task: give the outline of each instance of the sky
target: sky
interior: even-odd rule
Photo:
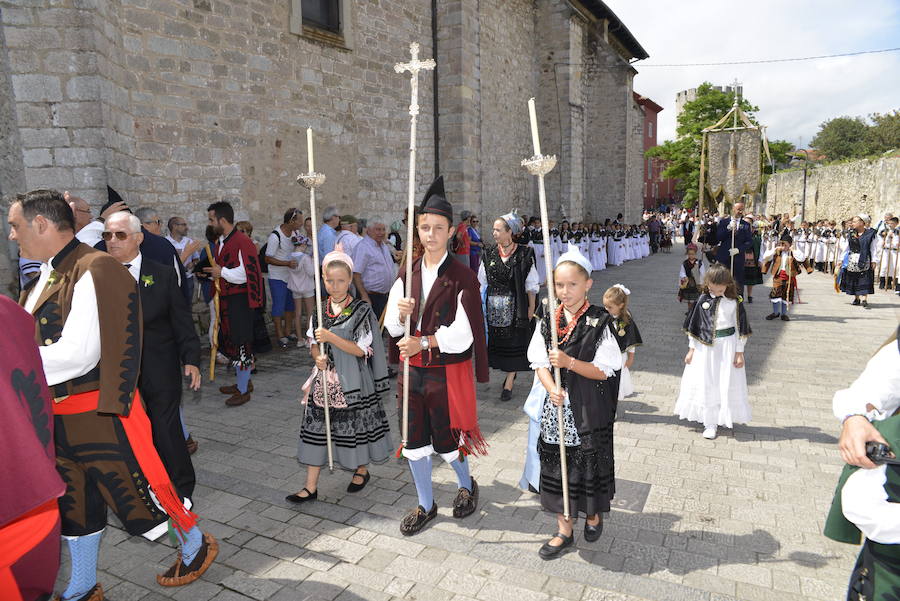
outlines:
[[[658,118],[658,141],[675,138],[675,97],[677,92],[707,82],[723,86],[737,79],[743,86],[745,98],[760,108],[756,118],[766,127],[769,140],[784,139],[806,148],[824,121],[839,116],[863,116],[900,109],[900,52],[785,63],[695,67],[649,67],[653,64],[697,63],[801,57],[900,47],[900,0],[817,0],[738,2],[718,0],[605,0],[650,56],[635,64],[634,90],[664,107]]]

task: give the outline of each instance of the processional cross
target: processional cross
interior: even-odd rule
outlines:
[[[410,132],[410,146],[407,219],[406,256],[406,283],[405,298],[412,297],[412,258],[415,198],[416,146],[417,114],[419,114],[418,95],[418,75],[420,70],[433,70],[436,66],[436,62],[432,59],[419,60],[420,45],[413,41],[409,46],[411,58],[409,62],[395,64],[394,69],[397,74],[410,72],[411,96],[409,111],[411,127]],[[409,372],[409,363],[408,358],[403,363],[403,392],[401,449],[405,448],[408,440]],[[404,323],[405,332],[404,337],[409,339],[411,331],[410,316],[407,316]]]

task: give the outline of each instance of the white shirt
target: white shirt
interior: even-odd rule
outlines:
[[[889,502],[887,493],[884,488],[886,480],[886,466],[882,465],[872,469],[859,469],[847,479],[841,493],[842,507],[845,517],[856,525],[868,539],[885,544],[900,544],[900,503]]]
[[[96,293],[91,273],[87,270],[75,284],[69,316],[65,323],[59,340],[52,344],[39,347],[48,386],[53,386],[84,375],[93,369],[100,361],[100,329]],[[53,258],[49,264],[42,264],[39,279],[32,289],[26,301],[25,308],[29,313],[33,311],[40,295],[45,288],[51,273]]]
[[[616,371],[622,369],[623,365],[622,355],[617,342],[607,326],[601,337],[601,343],[597,348],[591,364],[601,370],[608,375],[612,375]],[[540,322],[538,323],[532,336],[527,351],[527,356],[532,370],[543,368],[552,369],[546,345],[541,332]],[[571,319],[573,314],[564,309],[567,319]]]
[[[373,335],[371,329],[370,331],[363,333],[360,338],[354,341],[358,348],[365,353],[370,349],[373,341]],[[311,316],[309,320],[309,325],[306,333],[308,345],[319,344],[315,341],[313,316]],[[331,302],[331,311],[334,314],[342,310],[341,305]]]
[[[290,237],[295,233],[285,235],[279,225],[268,237],[265,255],[281,261],[287,261],[291,259],[291,255],[296,247]],[[289,277],[290,267],[271,264],[268,267],[269,280],[273,279],[287,282]]]
[[[181,241],[177,241],[169,235],[165,236],[165,237],[177,250],[179,257],[184,250],[189,244],[193,243],[192,239],[186,236],[182,237]],[[194,251],[183,263],[186,268],[192,261],[200,260],[200,251]],[[192,272],[186,269],[185,271],[187,279],[194,277]]]
[[[104,231],[105,227],[104,223],[94,219],[75,234],[76,238],[81,242],[93,247],[102,240],[102,232]]]
[[[140,275],[140,271],[142,263],[142,254],[139,252],[135,258],[122,264],[126,266],[126,267],[136,282],[139,280]]]
[[[458,293],[455,319],[450,325],[440,326],[434,334],[441,352],[449,354],[456,354],[463,353],[471,347],[474,341],[469,320],[462,303],[462,292]],[[393,337],[404,336],[404,322],[400,320],[398,301],[404,297],[404,285],[402,280],[398,278],[392,286],[387,303],[384,321],[385,326]],[[439,267],[446,261],[451,260],[445,251],[442,259],[434,267],[427,267],[424,256],[421,263],[422,290],[426,303],[431,290],[438,276]],[[414,329],[413,333],[421,327],[421,306],[420,309],[420,318]],[[423,301],[417,299],[417,305]]]
[[[891,342],[883,347],[868,361],[864,370],[848,388],[835,392],[833,399],[833,414],[841,421],[851,415],[867,413],[867,404],[872,405],[877,412],[876,419],[881,420],[893,414],[900,405],[900,354],[896,342]]]
[[[239,266],[232,268],[221,267],[221,277],[230,283],[236,285],[245,284],[247,280],[242,255],[238,252]],[[217,258],[221,253],[224,243],[225,237],[221,236],[218,241],[218,247]]]

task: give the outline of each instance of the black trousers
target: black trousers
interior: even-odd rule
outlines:
[[[383,312],[386,306],[388,298],[388,294],[385,294],[373,292],[368,293],[371,303],[372,309],[376,319],[380,319]]]
[[[151,424],[154,445],[177,492],[183,498],[192,498],[196,482],[195,471],[186,445],[180,418],[180,390],[172,390],[165,392],[141,393],[145,403],[147,413]]]

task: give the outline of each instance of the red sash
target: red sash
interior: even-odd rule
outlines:
[[[185,508],[171,481],[153,444],[151,425],[145,411],[139,394],[136,389],[129,416],[117,416],[121,421],[130,445],[141,469],[148,481],[158,503],[169,516],[177,529],[183,533],[189,531],[196,523],[197,516]],[[99,389],[83,393],[71,395],[54,404],[54,415],[68,415],[97,411],[99,396]]]
[[[12,573],[12,565],[42,542],[53,529],[59,519],[58,499],[51,499],[17,519],[0,528],[0,598],[10,601],[22,601],[19,587]]]

